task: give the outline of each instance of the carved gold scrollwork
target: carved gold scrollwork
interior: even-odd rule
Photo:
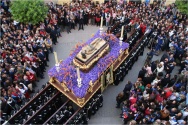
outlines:
[[[101,92],[103,92],[105,88],[104,87],[104,74],[102,74],[100,80],[101,78],[100,82],[101,86]]]
[[[83,64],[84,69],[88,67],[84,64],[84,66]]]
[[[65,92],[69,92],[70,91],[64,83],[61,84]]]
[[[118,62],[119,60],[120,62],[123,55],[123,51],[121,49],[119,52],[120,54],[118,58]]]
[[[125,54],[128,54],[128,47],[125,51]]]
[[[113,63],[110,68],[111,78],[111,84],[114,83],[114,79],[113,72]]]
[[[91,93],[93,92],[93,86],[92,79],[89,84],[88,92]]]
[[[121,54],[118,58],[118,61],[121,61]]]
[[[77,98],[77,103],[82,106],[85,102],[85,98]]]
[[[55,82],[55,78],[53,77],[51,77],[49,81],[49,82],[54,83]]]

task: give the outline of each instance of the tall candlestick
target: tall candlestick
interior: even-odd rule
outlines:
[[[55,51],[54,54],[56,64],[58,64],[58,62],[57,53]]]
[[[58,71],[59,73],[60,69],[59,63],[56,63],[55,65],[57,73]]]
[[[122,45],[123,40],[122,42],[123,38],[121,36],[119,39],[120,40],[119,43],[121,47]]]
[[[80,73],[79,68],[75,68],[77,69],[77,76],[79,80],[80,78]]]
[[[124,26],[122,26],[121,33],[121,38],[123,38]]]
[[[101,23],[100,27],[102,28],[103,24],[103,16],[101,16]]]
[[[77,86],[80,88],[82,85],[82,79],[80,78],[81,79],[77,79]]]
[[[100,27],[100,35],[102,35],[103,29],[104,28]]]

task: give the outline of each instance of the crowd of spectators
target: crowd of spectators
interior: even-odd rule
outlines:
[[[0,120],[2,124],[6,120],[2,116],[3,113],[5,113],[9,116],[27,101],[30,99],[30,95],[34,92],[34,88],[39,80],[44,78],[44,74],[43,74],[46,70],[47,64],[49,60],[49,54],[53,52],[53,45],[57,45],[55,44],[58,43],[57,38],[61,36],[61,33],[57,18],[57,9],[55,9],[55,4],[51,3],[46,5],[50,8],[46,19],[42,22],[36,25],[28,24],[24,24],[12,19],[11,15],[10,4],[10,0],[1,1],[1,6],[0,10],[1,14],[1,23],[0,58],[0,76],[1,74],[0,80],[1,96],[0,103],[1,101]]]
[[[187,83],[186,75],[187,71],[185,69],[188,63],[187,50],[187,32],[186,27],[187,16],[180,13],[178,11],[174,4],[168,6],[164,6],[163,2],[150,5],[143,3],[143,4],[120,2],[121,3],[111,2],[96,4],[93,2],[72,2],[68,5],[58,5],[51,2],[47,4],[49,8],[47,18],[42,22],[36,25],[28,24],[24,24],[16,21],[11,18],[10,1],[6,0],[1,2],[1,23],[2,21],[1,30],[0,52],[1,54],[0,58],[1,74],[1,110],[0,115],[3,113],[11,114],[11,110],[15,110],[15,105],[21,105],[24,100],[30,98],[30,93],[34,91],[33,87],[40,78],[44,78],[43,74],[49,60],[49,54],[53,52],[53,46],[58,43],[57,38],[61,36],[61,32],[71,33],[71,30],[77,29],[80,30],[84,30],[84,25],[93,25],[100,26],[101,15],[104,19],[103,25],[108,26],[113,25],[116,21],[120,21],[134,28],[140,28],[143,34],[149,31],[155,30],[158,34],[157,42],[154,47],[156,53],[161,50],[162,47],[169,51],[159,63],[156,61],[143,67],[144,76],[143,74],[134,85],[133,90],[128,90],[124,89],[124,93],[130,93],[128,108],[129,112],[123,112],[125,122],[133,119],[138,123],[149,123],[154,116],[153,115],[156,111],[163,112],[168,112],[168,116],[175,116],[176,120],[181,120],[180,116],[184,116],[183,112],[187,112],[187,109],[179,108],[177,105],[185,100],[185,87]],[[176,63],[181,66],[180,72],[182,77],[169,77],[174,67]],[[161,72],[166,72],[166,75],[160,77]],[[173,100],[169,99],[170,96],[175,96]],[[166,121],[168,121],[170,117],[165,117]],[[165,108],[161,110],[158,106]],[[160,69],[162,64],[163,69]],[[128,84],[132,86],[131,82]],[[156,71],[154,70],[159,66]]]
[[[188,20],[187,15],[181,14],[176,8],[175,4],[164,6],[163,4],[157,3],[158,4],[148,5],[140,4],[140,7],[133,6],[132,10],[137,10],[132,13],[136,19],[136,17],[141,14],[143,18],[138,18],[139,21],[134,20],[134,24],[130,21],[129,25],[133,26],[136,28],[140,28],[144,35],[146,35],[148,30],[152,32],[148,37],[150,43],[151,50],[148,54],[150,57],[150,61],[147,61],[138,74],[138,77],[135,83],[128,81],[123,91],[119,93],[116,99],[117,103],[117,108],[121,108],[122,112],[120,117],[123,118],[124,124],[128,123],[132,125],[139,124],[153,124],[176,125],[183,125],[187,124],[188,110],[187,86],[188,78]],[[160,60],[155,60],[154,55],[158,56],[160,51],[165,51]],[[175,66],[179,66],[179,72],[174,70]],[[146,30],[142,31],[143,29],[142,23],[146,26]]]

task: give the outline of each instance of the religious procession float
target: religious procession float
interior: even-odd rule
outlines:
[[[57,58],[57,53],[55,52],[54,54],[56,62],[55,66],[48,71],[48,74],[50,78],[50,84],[52,85],[65,95],[76,104],[80,107],[83,107],[95,93],[99,90],[102,92],[108,85],[113,84],[114,80],[114,75],[113,73],[127,57],[129,44],[122,41],[123,31],[123,26],[120,39],[118,39],[115,35],[107,33],[102,32],[102,26],[99,31],[90,39],[85,43],[78,43],[75,48],[68,58],[64,60],[59,62]]]

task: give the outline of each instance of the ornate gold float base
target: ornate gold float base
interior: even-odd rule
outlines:
[[[91,84],[89,89],[88,87],[88,91],[85,96],[86,97],[80,98],[76,97],[74,93],[70,90],[67,88],[66,84],[62,83],[60,83],[55,79],[54,78],[52,79],[48,82],[52,85],[66,96],[68,97],[66,98],[68,98],[80,107],[83,107],[93,96],[101,87],[101,85],[98,81],[98,80],[94,83],[92,85]]]

